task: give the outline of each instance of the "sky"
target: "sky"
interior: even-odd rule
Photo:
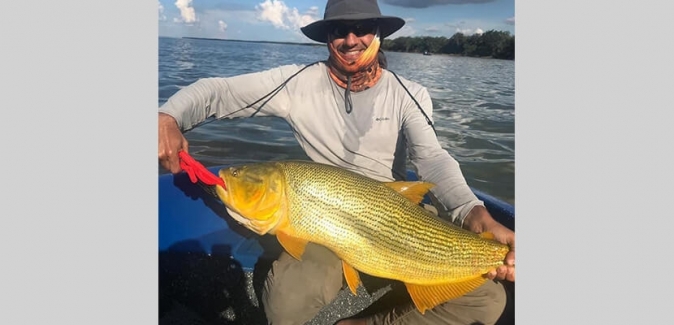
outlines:
[[[327,0],[255,0],[251,1],[237,0],[158,0],[158,33],[160,37],[194,37],[262,41],[296,42],[309,43],[313,42],[301,33],[300,28],[314,21],[322,19]],[[478,34],[491,30],[506,31],[515,36],[515,13],[514,0],[378,0],[382,14],[403,18],[406,22],[403,28],[387,38],[392,39],[403,36],[415,36],[450,37],[459,31],[467,35]]]

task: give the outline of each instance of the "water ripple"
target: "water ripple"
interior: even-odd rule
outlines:
[[[514,110],[514,61],[481,59],[442,55],[425,56],[420,54],[387,52],[389,69],[403,77],[426,86],[432,99],[434,110],[433,118],[440,143],[461,165],[469,185],[514,204]],[[159,38],[159,106],[181,88],[201,78],[217,76],[223,77],[259,71],[287,64],[306,64],[326,59],[328,50],[323,46],[312,46],[187,39]],[[206,166],[285,159],[307,159],[284,120],[276,118],[259,117],[254,119],[241,119],[214,121],[186,133],[191,153]]]

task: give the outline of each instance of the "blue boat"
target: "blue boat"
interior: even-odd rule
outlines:
[[[197,184],[192,183],[186,173],[174,174],[163,174],[158,177],[159,303],[160,323],[182,323],[267,324],[259,303],[259,286],[262,282],[270,264],[282,248],[271,235],[260,236],[241,226],[228,215],[223,204]],[[485,206],[496,220],[514,230],[514,206],[480,191],[473,189],[477,197],[485,202]],[[511,311],[505,314],[498,324],[514,324],[514,306],[506,306]],[[314,320],[311,324],[321,324],[329,319],[328,314]],[[213,173],[227,166],[214,166],[207,169]],[[355,303],[354,310],[362,309],[363,301]],[[408,171],[408,179],[413,180],[417,177],[412,171]],[[365,298],[365,306],[371,302],[373,295]],[[510,294],[514,295],[514,286],[510,286]],[[342,310],[341,315],[350,313]],[[330,325],[337,319],[330,319]]]

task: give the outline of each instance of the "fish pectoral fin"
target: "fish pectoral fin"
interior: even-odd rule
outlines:
[[[303,254],[308,243],[308,241],[299,238],[293,237],[282,231],[277,231],[276,234],[277,239],[283,248],[292,256],[296,259],[300,261]]]
[[[344,276],[348,285],[349,288],[354,295],[357,295],[357,288],[360,284],[361,283],[358,271],[355,269],[350,265],[344,261],[342,261],[343,269]]]
[[[424,195],[433,187],[435,186],[433,183],[417,181],[410,182],[402,181],[398,181],[394,182],[385,182],[384,184],[407,198],[416,204],[420,203],[423,199]]]
[[[487,279],[482,276],[477,276],[467,280],[437,285],[420,285],[405,283],[408,291],[416,307],[423,315],[427,309],[431,309],[440,304],[455,298],[461,297],[467,293],[472,291],[484,283]]]

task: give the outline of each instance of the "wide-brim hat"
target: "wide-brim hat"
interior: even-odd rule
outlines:
[[[376,19],[379,27],[380,35],[382,39],[392,34],[404,26],[405,21],[398,17],[381,15],[379,7],[376,0],[329,0],[326,5],[324,16],[324,20],[319,20],[301,28],[301,30],[306,36],[315,41],[322,43],[327,43],[328,29],[331,22],[343,20],[361,20]]]

